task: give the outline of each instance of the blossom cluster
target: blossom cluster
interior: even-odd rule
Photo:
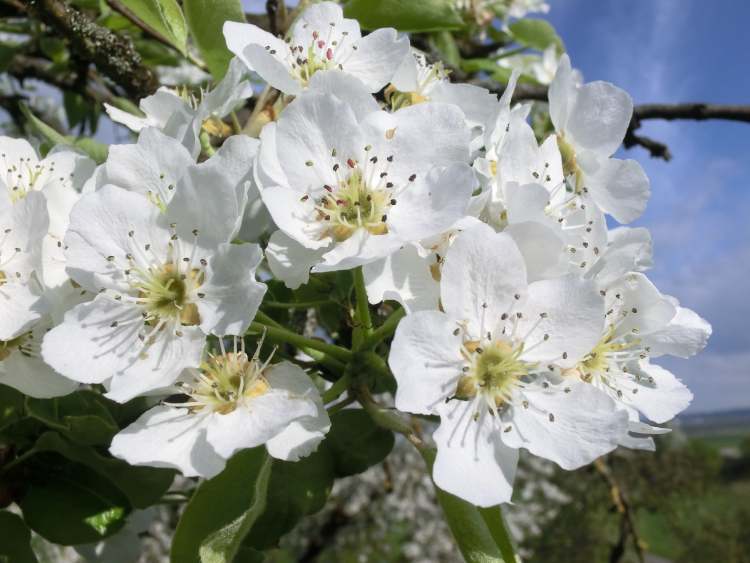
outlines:
[[[0,381],[35,397],[61,396],[84,384],[102,386],[108,398],[122,403],[140,396],[156,397],[154,406],[114,438],[110,452],[134,464],[175,467],[188,476],[214,476],[236,450],[263,445],[277,459],[296,460],[315,450],[331,425],[316,383],[299,365],[246,352],[243,337],[262,303],[270,275],[294,290],[316,273],[361,268],[370,304],[397,301],[406,312],[391,343],[388,364],[398,384],[394,405],[402,412],[439,417],[433,475],[437,486],[482,507],[510,501],[520,447],[573,470],[618,447],[653,449],[652,435],[690,403],[691,393],[672,373],[650,361],[660,355],[692,356],[706,344],[711,327],[695,313],[659,291],[644,273],[652,264],[651,239],[646,229],[623,227],[641,216],[649,196],[649,182],[638,162],[613,158],[625,135],[634,108],[627,93],[607,82],[585,83],[563,54],[549,84],[549,112],[554,131],[539,141],[528,121],[530,104],[512,104],[516,72],[500,98],[479,86],[451,82],[443,66],[431,63],[392,28],[366,34],[333,3],[323,2],[304,10],[283,40],[249,24],[225,23],[226,46],[236,55],[223,81],[194,100],[164,88],[141,102],[142,117],[108,107],[111,118],[139,133],[135,144],[111,145],[106,162],[99,166],[71,149],[56,149],[42,159],[26,140],[0,139],[3,166],[0,237]],[[243,134],[224,134],[224,117],[253,94],[250,72],[279,92],[278,112],[259,130],[259,140]],[[206,150],[200,139],[207,130],[226,138],[218,151]]]

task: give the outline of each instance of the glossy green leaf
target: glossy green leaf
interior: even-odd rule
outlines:
[[[202,563],[219,561],[233,550],[238,550],[242,540],[249,529],[245,529],[248,523],[252,524],[259,515],[264,504],[271,463],[264,447],[238,452],[228,463],[224,471],[215,477],[202,483],[193,495],[179,522],[173,539],[170,556],[172,563]]]
[[[500,507],[494,507],[490,509],[481,509],[435,486],[437,498],[458,547],[462,555],[467,563],[515,563],[515,557],[510,557],[504,560],[499,545],[494,539],[502,534],[501,530],[496,528],[492,530],[488,526],[497,524],[494,510],[501,519]],[[420,451],[430,474],[434,464],[436,452],[435,448],[424,448]]]
[[[18,504],[29,527],[51,542],[63,545],[72,545],[95,542],[115,533],[121,529],[131,508],[126,497],[111,481],[84,465],[70,462],[58,455],[44,454],[33,457],[38,463],[32,470],[28,489]]]
[[[38,451],[50,451],[58,453],[70,460],[84,465],[109,480],[126,496],[130,504],[136,508],[145,508],[159,501],[171,484],[174,476],[174,471],[170,469],[139,466],[132,466],[121,460],[103,455],[93,448],[74,444],[66,440],[58,434],[53,432],[47,432],[40,437],[34,447]]]
[[[180,7],[176,0],[123,0],[126,7],[149,27],[157,32],[184,54],[186,50],[187,36],[187,28],[184,16]]]
[[[345,409],[336,413],[331,417],[332,427],[326,437],[325,445],[332,451],[336,475],[341,477],[361,473],[371,466],[380,462],[391,452],[395,440],[392,432],[376,425],[365,411],[360,409]]]
[[[461,57],[459,49],[453,36],[449,31],[442,31],[434,34],[430,37],[430,41],[435,48],[446,62],[455,67],[459,67],[461,63]]]
[[[105,399],[95,392],[84,390],[75,392],[63,397],[48,399],[41,399],[27,398],[26,407],[28,415],[40,421],[52,429],[56,430],[74,442],[86,445],[108,445],[112,437],[120,429],[104,403]]]
[[[223,26],[226,21],[246,22],[241,0],[184,0],[183,6],[190,31],[201,54],[216,81],[220,80],[224,75],[232,56],[231,52],[227,49],[223,34]]]
[[[344,5],[344,12],[347,17],[357,19],[362,27],[366,29],[375,29],[383,27],[392,27],[404,32],[426,32],[459,29],[464,26],[464,22],[454,0],[348,0]]]
[[[525,18],[510,24],[509,29],[515,41],[525,46],[544,51],[549,45],[554,44],[559,52],[565,51],[562,41],[551,24],[545,20]]]
[[[281,536],[291,530],[304,516],[315,513],[323,508],[333,485],[334,477],[333,457],[324,443],[313,454],[296,462],[289,462],[274,460],[267,495],[267,507],[246,538],[244,544],[255,549],[264,550],[275,546]]]
[[[17,515],[7,511],[0,511],[0,543],[0,563],[37,563],[38,561],[30,546],[31,535],[29,530],[23,520]]]

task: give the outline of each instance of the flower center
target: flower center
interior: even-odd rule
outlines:
[[[562,135],[557,135],[557,142],[560,152],[562,161],[563,173],[565,178],[573,177],[573,190],[579,195],[584,192],[583,179],[583,173],[578,164],[574,148],[566,141]]]
[[[290,45],[288,59],[293,75],[303,86],[307,85],[314,74],[320,70],[343,69],[341,52],[342,53],[350,48],[356,50],[356,44],[344,50],[341,49],[346,43],[348,32],[344,31],[338,34],[335,29],[336,25],[332,22],[324,40],[320,31],[312,31],[311,40],[306,49],[303,45]],[[273,56],[277,53],[269,46],[265,47]]]
[[[131,283],[138,294],[138,299],[145,309],[145,316],[147,324],[154,324],[163,319],[178,319],[182,325],[190,326],[199,324],[200,320],[197,305],[191,301],[191,295],[193,291],[202,285],[205,275],[202,270],[192,269],[185,273],[180,272],[172,263],[167,263],[157,269],[150,269],[139,276]]]
[[[33,190],[35,184],[41,176],[45,169],[38,163],[32,165],[30,159],[25,160],[21,158],[18,163],[6,163],[6,182],[9,192],[9,197],[12,203],[16,203],[25,197],[29,192]],[[54,168],[50,168],[49,172],[54,174]],[[1,156],[5,159],[5,153]]]
[[[612,326],[591,352],[584,357],[573,369],[574,373],[579,376],[582,381],[591,382],[596,377],[600,378],[606,384],[613,364],[624,364],[631,360],[646,357],[646,352],[641,348],[639,339],[629,340],[613,338],[614,328]],[[627,367],[623,365],[619,367],[615,367],[615,372],[627,371]]]
[[[321,238],[329,236],[338,242],[348,239],[358,228],[363,228],[373,235],[382,235],[388,232],[387,223],[387,211],[393,202],[389,189],[377,188],[370,188],[364,178],[361,170],[355,165],[349,165],[352,169],[348,177],[341,181],[337,189],[325,186],[326,193],[322,196],[315,207],[318,221],[325,223]]]
[[[523,345],[514,348],[506,341],[496,340],[483,345],[478,341],[464,342],[462,353],[469,364],[468,369],[464,368],[466,373],[458,381],[454,398],[462,400],[474,399],[480,393],[492,401],[498,407],[511,401],[513,391],[518,385],[521,379],[529,374],[529,365],[519,359],[523,351]]]
[[[186,403],[177,403],[172,406],[187,406],[192,412],[196,412],[204,408],[208,408],[220,414],[227,414],[234,411],[243,400],[250,399],[263,395],[269,390],[270,386],[264,375],[268,362],[260,362],[256,355],[250,358],[244,351],[234,351],[215,356],[211,354],[194,375],[194,384],[184,384],[183,387],[192,400]]]
[[[31,346],[32,342],[32,333],[29,331],[7,341],[0,341],[0,361],[4,361],[16,350],[20,351],[25,356],[29,357],[33,354],[33,350]]]

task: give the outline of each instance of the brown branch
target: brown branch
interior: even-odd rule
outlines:
[[[665,144],[645,136],[636,134],[632,126],[632,121],[630,126],[627,131],[623,142],[623,146],[628,149],[636,146],[640,146],[648,151],[652,158],[660,158],[668,162],[673,158],[669,147]]]
[[[750,106],[742,105],[725,105],[702,103],[683,103],[679,104],[642,104],[634,107],[633,120],[655,119],[674,120],[678,119],[693,120],[700,120],[719,119],[750,123]]]
[[[7,73],[21,82],[27,79],[36,79],[47,83],[62,90],[67,90],[84,95],[95,103],[113,103],[114,96],[101,82],[93,69],[81,69],[85,74],[74,72],[63,73],[55,69],[53,63],[44,58],[17,53],[12,58],[10,63],[6,69]],[[80,87],[84,82],[84,76],[87,82],[85,87]]]
[[[68,5],[64,0],[31,0],[28,6],[38,18],[68,40],[73,51],[80,59],[95,64],[100,71],[123,89],[130,98],[136,100],[155,92],[159,84],[155,74],[142,63],[141,57],[129,39],[120,36],[108,29],[97,24],[84,14]]]
[[[628,536],[632,537],[633,542],[639,563],[644,563],[643,544],[639,537],[630,505],[625,493],[607,464],[604,458],[598,458],[593,464],[597,472],[600,474],[610,487],[610,492],[613,504],[617,511],[621,515],[620,530],[620,537],[616,545],[614,546],[610,555],[610,563],[615,563],[620,560],[624,553],[626,540]]]

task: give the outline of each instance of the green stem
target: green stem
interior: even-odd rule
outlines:
[[[488,528],[493,539],[499,548],[505,563],[515,563],[516,559],[515,552],[510,534],[505,524],[500,505],[487,508],[479,508],[479,511]]]
[[[242,132],[242,127],[235,111],[231,111],[230,114],[232,125],[233,130],[234,134],[241,134]]]
[[[327,410],[329,417],[332,416],[338,412],[356,401],[353,397],[348,397],[343,400],[328,408]]]
[[[351,377],[349,375],[345,374],[334,383],[322,396],[323,403],[327,404],[331,402],[337,398],[347,390],[349,386]]]
[[[299,302],[287,302],[265,301],[261,304],[264,307],[279,309],[305,309],[318,307],[322,305],[333,304],[334,302],[327,300],[311,300],[313,301]]]
[[[284,328],[282,325],[266,314],[261,311],[258,311],[255,316],[255,320],[264,324],[278,328]]]
[[[0,476],[10,471],[14,467],[22,463],[34,455],[39,451],[34,448],[32,448],[23,454],[17,457],[0,468]]]
[[[402,318],[406,315],[406,311],[402,307],[392,313],[381,326],[376,329],[367,337],[363,340],[361,348],[365,349],[371,349],[394,333],[398,324]]]
[[[266,325],[259,322],[251,322],[250,331],[255,331],[259,333],[266,332],[268,338],[272,341],[289,343],[301,349],[310,349],[319,351],[341,362],[347,363],[352,357],[352,352],[338,346],[326,343],[322,341],[308,338],[285,329]]]
[[[360,349],[364,340],[368,337],[372,331],[372,323],[362,267],[357,267],[353,271],[356,306],[355,313],[357,322],[355,328],[353,340],[355,349]]]

